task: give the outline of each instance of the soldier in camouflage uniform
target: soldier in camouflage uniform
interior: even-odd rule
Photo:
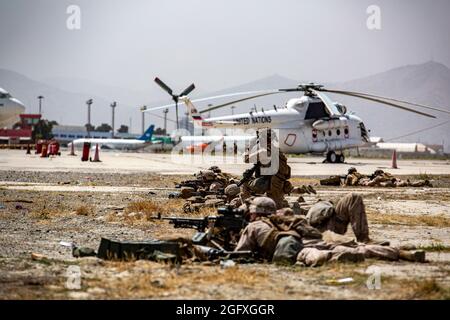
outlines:
[[[284,217],[276,215],[276,204],[272,199],[265,197],[257,197],[251,203],[248,209],[250,222],[243,231],[235,250],[251,250],[264,259],[275,262],[292,264],[296,262],[308,266],[317,266],[329,261],[351,261],[355,262],[362,261],[366,258],[375,258],[395,261],[401,259],[409,261],[425,262],[425,253],[421,251],[412,252],[401,250],[391,247],[379,245],[369,245],[352,240],[328,230],[322,233],[314,227],[310,226],[305,218],[292,216]],[[359,200],[352,196],[340,204],[348,207],[340,210],[348,212],[353,211],[352,206],[357,208]],[[327,226],[335,227],[331,222]]]
[[[267,132],[268,139],[267,148],[263,148],[259,143],[256,146],[256,151],[244,156],[247,163],[251,160],[256,160],[259,166],[255,172],[255,179],[245,183],[241,187],[241,198],[244,200],[253,195],[265,195],[275,201],[278,209],[283,208],[285,204],[284,195],[291,192],[293,188],[292,184],[288,181],[291,177],[291,169],[287,162],[286,156],[278,148],[278,169],[276,173],[272,175],[263,175],[261,168],[270,168],[272,164],[272,160],[265,164],[261,164],[260,160],[272,156],[272,148],[274,148],[272,141],[272,137],[276,137],[275,133],[271,133],[269,129]]]
[[[321,231],[329,230],[339,234],[346,234],[349,223],[350,224],[358,242],[369,242],[369,230],[365,208],[362,197],[357,194],[349,194],[340,199],[335,207],[331,202],[325,201],[318,202],[310,208],[306,216],[307,219],[310,225]]]
[[[352,167],[348,170],[348,173],[345,179],[344,184],[346,186],[357,186],[360,180],[361,179],[365,177],[357,171],[356,168]]]

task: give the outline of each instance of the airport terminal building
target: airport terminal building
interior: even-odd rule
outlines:
[[[58,141],[62,144],[67,144],[71,142],[76,139],[88,138],[103,139],[107,139],[111,138],[111,132],[107,132],[91,131],[89,137],[86,127],[82,126],[58,125],[53,127],[52,132],[54,139]],[[133,139],[137,138],[137,135],[128,133],[114,133],[115,137],[120,138],[129,139]]]

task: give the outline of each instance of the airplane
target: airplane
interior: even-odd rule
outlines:
[[[72,142],[75,147],[81,147],[85,143],[90,143],[94,149],[97,143],[101,148],[107,149],[120,150],[137,150],[142,149],[151,145],[161,143],[161,140],[153,140],[154,125],[151,125],[145,132],[142,136],[137,139],[109,139],[87,138],[77,139]],[[71,147],[71,143],[69,143],[69,147]]]
[[[0,89],[0,128],[10,127],[16,123],[19,119],[19,115],[25,111],[25,107],[22,102],[17,99],[12,97],[10,93],[1,88]]]
[[[427,113],[406,107],[402,104],[450,114],[448,111],[424,105],[371,94],[349,91],[327,89],[321,85],[313,83],[301,84],[294,88],[265,90],[233,93],[226,95],[191,100],[186,96],[176,96],[175,104],[151,108],[143,112],[149,112],[174,106],[178,106],[178,101],[185,104],[195,126],[205,129],[216,128],[255,129],[275,129],[278,133],[279,149],[286,154],[326,154],[326,162],[333,163],[343,163],[345,158],[342,152],[347,149],[361,147],[370,144],[369,131],[361,118],[352,113],[348,113],[347,107],[340,103],[333,102],[324,92],[346,95],[379,103],[423,116],[437,118]],[[202,114],[241,102],[265,96],[291,92],[303,92],[303,96],[288,100],[284,108],[278,108],[274,106],[273,110],[260,111],[203,119]],[[199,112],[192,102],[206,101],[213,99],[250,94],[251,96],[207,108]],[[172,96],[172,90],[156,77],[155,82]],[[243,139],[250,140],[255,140],[255,135],[249,135]],[[209,143],[206,138],[198,145]],[[242,137],[235,137],[238,143]],[[195,88],[194,83],[187,88]]]
[[[166,151],[171,151],[174,145],[174,142],[171,137],[167,136],[153,136],[151,140],[152,144],[147,148],[147,150],[155,152]]]
[[[205,136],[181,136],[180,143],[184,146],[186,151],[190,153],[203,152],[207,150],[215,150],[216,148],[223,149],[229,147],[233,150],[238,150],[238,145],[235,146],[235,144],[239,144],[243,146],[249,145],[256,142],[257,136],[255,135],[207,135]]]

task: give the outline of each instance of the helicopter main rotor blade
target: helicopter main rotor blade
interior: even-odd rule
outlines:
[[[188,87],[183,91],[183,92],[179,94],[180,97],[185,96],[186,96],[195,89],[195,85],[193,83]]]
[[[170,95],[173,97],[173,93],[172,89],[168,86],[161,80],[157,77],[153,80],[160,86],[160,87]]]
[[[226,94],[202,98],[191,100],[192,103],[199,102],[230,97],[242,95],[256,94],[257,95],[267,93],[275,93],[273,92],[282,93],[284,92],[278,92],[278,90],[261,90],[257,91],[239,92],[236,93]],[[166,108],[170,108],[175,106],[175,104],[171,104],[167,105],[161,106],[150,108],[142,112],[149,112]],[[180,100],[179,105],[183,104],[185,103],[181,101]]]
[[[418,114],[428,117],[432,118],[436,118],[435,116],[419,111],[402,106],[398,104],[396,104],[392,102],[386,101],[376,98],[369,97],[358,93],[349,92],[345,91],[333,90],[324,89],[320,91],[352,96],[358,98],[367,100],[387,105],[407,111]]]
[[[395,102],[407,104],[418,107],[435,111],[437,111],[445,113],[450,114],[450,112],[446,110],[441,109],[425,105],[406,101],[387,97],[380,96],[372,94],[363,93],[350,91],[324,89],[320,91],[323,91],[332,93],[343,94],[352,94],[360,96],[364,96],[377,99],[381,99]]]
[[[210,107],[210,108],[199,111],[200,114],[207,113],[207,112],[215,110],[231,105],[241,102],[253,99],[260,97],[276,94],[282,93],[286,93],[285,92],[278,91],[274,92],[264,93],[236,100],[222,104]]]
[[[312,92],[317,96],[320,98],[327,108],[330,113],[330,114],[334,114],[333,109],[337,109],[332,105],[332,101],[329,98],[322,94],[318,91],[313,89],[311,89],[311,93]]]

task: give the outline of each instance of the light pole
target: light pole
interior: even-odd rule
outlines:
[[[39,114],[42,115],[42,101],[44,98],[45,97],[41,95],[37,97],[39,100]]]
[[[167,134],[167,114],[169,111],[168,109],[164,109],[163,114],[164,112],[164,132],[166,136]]]
[[[147,106],[143,105],[145,106],[142,106],[140,110],[141,110],[142,116],[142,135],[144,135],[145,131],[145,115],[144,111],[147,110]]]
[[[93,104],[93,100],[91,99],[90,99],[86,101],[87,107],[88,105],[88,109],[87,128],[87,132],[89,139],[90,137],[91,120],[91,105]]]
[[[235,106],[231,106],[231,114],[234,115],[234,110],[236,107]]]
[[[114,138],[115,124],[115,109],[117,106],[117,102],[114,101],[110,106],[111,106],[112,110],[112,132],[111,137]]]

